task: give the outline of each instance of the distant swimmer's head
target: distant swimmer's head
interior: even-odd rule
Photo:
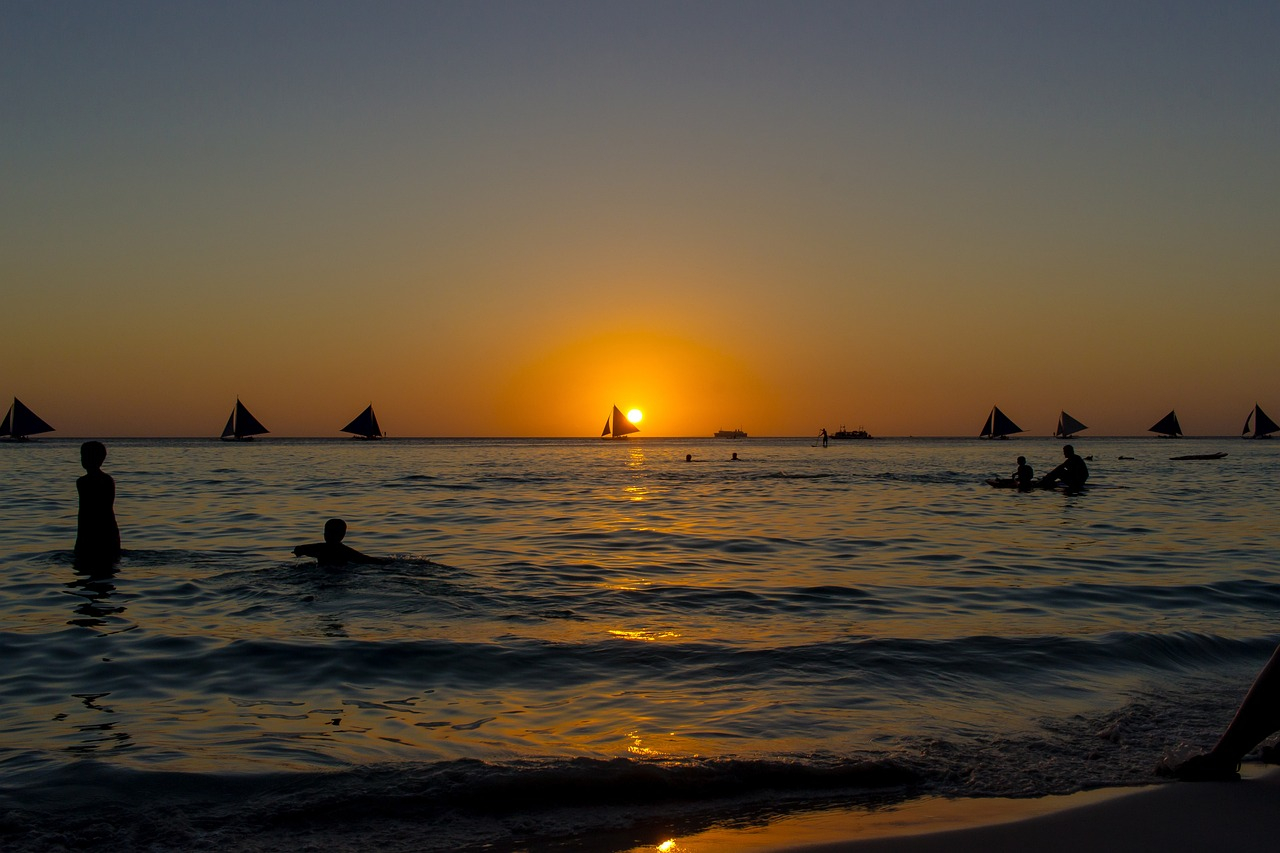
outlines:
[[[685,458],[686,463],[687,462],[691,462],[692,458],[691,454],[687,454]]]
[[[337,544],[341,542],[345,535],[347,528],[345,521],[339,518],[332,518],[327,521],[324,528],[324,538],[327,543]]]
[[[98,441],[88,441],[81,444],[81,460],[82,466],[87,470],[96,470],[100,468],[105,460],[107,452],[104,444]]]

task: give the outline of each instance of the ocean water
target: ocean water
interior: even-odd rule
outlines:
[[[112,576],[81,575],[73,565],[79,442],[57,439],[0,447],[0,845],[8,849],[144,849],[627,850],[726,822],[741,824],[819,808],[869,808],[922,796],[1030,796],[1154,782],[1161,757],[1212,742],[1280,636],[1280,442],[1080,438],[1093,475],[1083,494],[992,490],[983,478],[1010,474],[1020,453],[1042,473],[1062,458],[1053,440],[881,439],[818,446],[799,440],[265,440],[237,445],[202,439],[107,441],[126,555]],[[318,540],[329,516],[348,520],[347,544],[394,562],[325,570],[291,555],[292,545]],[[1172,455],[1228,451],[1217,461],[1170,461]]]

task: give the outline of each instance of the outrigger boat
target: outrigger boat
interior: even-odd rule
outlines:
[[[1241,437],[1246,438],[1262,439],[1269,438],[1271,434],[1280,431],[1280,426],[1264,413],[1256,403],[1255,406],[1246,419]]]
[[[342,432],[351,433],[353,439],[374,440],[383,438],[384,434],[380,429],[377,419],[371,404],[347,425],[341,429]]]
[[[613,405],[611,414],[605,424],[601,434],[601,438],[622,438],[639,431],[638,427],[626,418],[616,405]]]
[[[1168,438],[1176,438],[1182,436],[1182,431],[1175,410],[1171,410],[1169,414],[1147,430],[1159,434],[1159,437]]]
[[[1075,433],[1079,432],[1088,428],[1085,424],[1077,420],[1064,411],[1061,411],[1057,427],[1053,435],[1058,438],[1067,439],[1073,438]]]
[[[11,406],[0,423],[0,436],[16,442],[24,442],[29,440],[28,436],[54,431],[55,428],[51,426],[15,397]]]
[[[270,432],[261,422],[257,420],[238,399],[220,437],[222,440],[249,441],[255,436]]]
[[[980,438],[997,439],[1007,439],[1009,435],[1024,431],[994,405],[979,435]]]

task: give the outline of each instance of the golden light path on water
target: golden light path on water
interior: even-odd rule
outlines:
[[[362,443],[273,440],[242,447],[211,441],[111,441],[107,467],[118,483],[117,511],[131,553],[108,581],[77,578],[64,553],[73,534],[78,445],[59,440],[8,450],[10,501],[0,502],[0,524],[14,544],[3,598],[9,692],[0,713],[18,762],[34,765],[83,754],[112,767],[190,772],[334,771],[405,762],[426,773],[470,759],[481,791],[494,773],[517,773],[531,791],[563,771],[587,774],[586,788],[650,783],[656,765],[695,799],[715,761],[770,786],[779,760],[807,777],[863,755],[909,764],[959,790],[970,782],[956,767],[982,766],[974,784],[1051,793],[1082,774],[1109,784],[1150,774],[1151,752],[1177,736],[1158,719],[1214,718],[1193,678],[1217,685],[1227,665],[1256,670],[1255,654],[1273,648],[1279,545],[1260,498],[1280,487],[1280,447],[1268,442],[1190,441],[1179,447],[1228,453],[1212,463],[1179,463],[1162,440],[1082,439],[1092,474],[1086,495],[993,491],[980,478],[1007,472],[1016,453],[1044,468],[1062,455],[1060,441],[882,440],[818,447],[809,436],[785,440],[468,440]],[[351,546],[394,562],[331,572],[292,557],[292,544],[317,538],[326,517],[346,517]],[[1097,738],[1119,712],[1128,723],[1123,744]]]

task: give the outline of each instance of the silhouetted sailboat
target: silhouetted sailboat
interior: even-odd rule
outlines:
[[[1074,418],[1064,411],[1061,411],[1057,427],[1054,433],[1054,437],[1065,438],[1071,438],[1076,433],[1089,427]]]
[[[0,423],[0,436],[7,437],[15,441],[26,441],[28,436],[52,431],[56,429],[42,419],[15,397],[12,405]]]
[[[383,434],[380,428],[371,404],[367,408],[342,429],[342,432],[351,433],[353,438],[370,440],[383,438]]]
[[[1147,430],[1158,434],[1162,437],[1171,438],[1180,437],[1182,433],[1179,422],[1177,418],[1175,410],[1171,410],[1169,414]]]
[[[1269,438],[1271,434],[1280,431],[1280,426],[1264,413],[1256,403],[1255,406],[1247,418],[1242,431],[1242,438]]]
[[[221,436],[222,440],[251,440],[253,436],[265,434],[270,431],[257,420],[237,398],[235,406],[227,421]]]
[[[1003,439],[1008,437],[1008,435],[1024,431],[994,405],[980,433],[980,438]]]
[[[614,404],[611,415],[607,419],[601,434],[601,438],[620,438],[632,433],[638,432],[639,428],[626,418],[624,414]]]

